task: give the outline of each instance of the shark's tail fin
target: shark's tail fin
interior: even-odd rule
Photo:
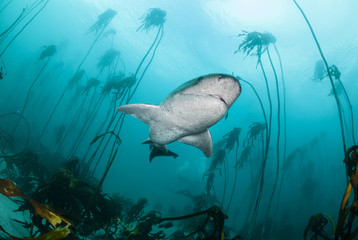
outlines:
[[[157,122],[160,114],[160,111],[159,106],[155,105],[143,104],[128,104],[130,105],[126,105],[120,106],[117,110],[118,112],[122,112],[128,114],[137,118],[148,125],[149,126],[151,126],[153,122]]]

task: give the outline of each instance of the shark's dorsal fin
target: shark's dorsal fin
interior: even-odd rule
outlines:
[[[206,157],[210,157],[211,156],[213,151],[213,147],[211,135],[208,129],[207,130],[201,133],[193,135],[189,135],[182,138],[177,141],[180,142],[190,145],[191,145],[198,148],[204,153]]]
[[[117,110],[118,112],[122,112],[128,114],[137,118],[143,122],[150,126],[154,123],[152,122],[157,122],[158,119],[160,115],[160,109],[157,105],[143,104],[130,104],[128,105],[120,106]]]

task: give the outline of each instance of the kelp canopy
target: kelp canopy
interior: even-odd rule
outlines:
[[[164,10],[157,8],[152,8],[148,10],[146,14],[141,17],[142,24],[141,24],[137,30],[137,31],[141,30],[142,31],[144,30],[148,32],[152,28],[161,26],[165,23],[166,19],[166,13]]]

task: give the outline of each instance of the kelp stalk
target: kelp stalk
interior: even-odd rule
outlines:
[[[5,53],[8,48],[13,42],[21,33],[36,17],[46,6],[50,0],[47,0],[45,3],[31,19],[26,23],[23,27],[11,40],[8,44],[3,50],[0,55],[1,58],[4,53]]]
[[[66,88],[63,91],[59,99],[51,113],[48,120],[47,121],[43,128],[38,141],[40,141],[47,128],[48,125],[57,109],[63,98],[68,89],[69,89],[70,85],[68,84]],[[112,19],[105,25],[104,25],[100,32],[92,43],[84,58],[82,60],[78,66],[75,74],[79,72],[82,65],[85,61],[89,55],[96,43],[99,39],[105,29],[111,21]]]
[[[329,69],[329,66],[327,61],[323,54],[322,50],[316,36],[310,23],[308,19],[302,9],[296,1],[297,0],[293,0],[294,3],[297,7],[301,13],[305,20],[310,30],[315,42],[320,54],[326,68],[331,85],[335,98],[339,117],[341,133],[342,137],[343,149],[344,154],[347,151],[345,134],[344,129],[342,113],[342,111],[339,99],[337,93],[336,88],[335,88],[331,73]]]
[[[146,72],[153,60],[157,49],[162,39],[164,32],[164,27],[166,12],[160,9],[155,8],[148,10],[147,14],[142,17],[143,19],[142,25],[139,27],[137,31],[142,29],[148,30],[154,26],[158,27],[157,34],[152,44],[148,50],[138,66],[134,75],[134,78],[137,79],[138,74],[145,60],[154,47],[154,49],[151,58],[148,63],[144,69],[133,90],[129,89],[128,94],[126,101],[127,105],[131,99],[134,95]],[[121,120],[117,135],[120,134],[123,124],[125,118],[125,114],[121,114],[116,124],[116,127]],[[109,137],[108,141],[104,147],[101,155],[102,155],[108,144],[111,137]],[[111,120],[108,126],[107,131],[113,123]],[[92,155],[91,163],[93,160],[93,158],[97,151]],[[110,159],[112,159],[110,154]]]
[[[256,90],[252,84],[246,80],[242,79],[241,77],[237,76],[238,80],[243,82],[249,85],[249,86],[253,91],[257,99],[258,99],[265,123],[266,135],[268,135],[268,129],[267,118],[265,110],[261,99]],[[230,209],[231,203],[234,193],[234,191],[236,187],[237,178],[238,170],[238,166],[235,167],[235,172],[234,183],[232,191],[228,205],[226,212],[227,214],[229,210]],[[236,147],[236,155],[235,153],[236,159],[236,165],[238,162],[238,152],[239,144],[237,144]]]
[[[279,176],[280,162],[280,145],[281,121],[281,117],[280,113],[281,109],[280,100],[280,94],[279,90],[278,79],[276,71],[271,58],[269,48],[267,48],[267,53],[269,60],[271,66],[274,74],[276,87],[277,99],[277,105],[278,103],[277,112],[277,120],[278,128],[277,132],[276,153],[277,162],[276,171],[276,175],[272,192],[269,202],[266,214],[266,221],[268,218],[272,202],[276,189]],[[264,229],[263,228],[262,234],[264,233]]]

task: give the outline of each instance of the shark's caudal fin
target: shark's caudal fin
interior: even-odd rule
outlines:
[[[201,133],[193,135],[189,135],[182,138],[177,141],[180,142],[190,145],[191,145],[200,149],[204,153],[206,157],[210,157],[211,156],[213,151],[213,147],[211,135],[208,129],[207,130]]]
[[[151,122],[152,123],[157,121],[160,114],[160,110],[159,106],[147,104],[128,104],[130,105],[126,105],[120,106],[117,110],[118,112],[122,112],[128,114],[137,118],[148,125],[149,126],[151,126]]]

